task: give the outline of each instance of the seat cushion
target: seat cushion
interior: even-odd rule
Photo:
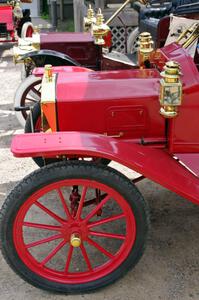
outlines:
[[[159,19],[153,18],[145,18],[147,19],[140,20],[140,24],[139,29],[140,27],[140,32],[150,32],[154,41],[156,40],[158,24],[159,23]]]

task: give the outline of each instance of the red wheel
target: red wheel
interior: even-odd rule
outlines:
[[[31,27],[30,25],[27,29],[26,33],[26,37],[32,37],[33,31],[32,25]]]
[[[28,281],[35,285],[49,290],[69,292],[84,292],[98,288],[114,281],[136,263],[142,254],[147,231],[148,219],[146,211],[146,206],[140,194],[128,179],[109,168],[81,162],[55,164],[35,172],[18,185],[8,198],[2,209],[1,224],[1,237],[3,248],[3,253],[9,263],[15,271]]]
[[[30,22],[27,22],[23,24],[21,32],[21,38],[33,37],[32,36],[34,30],[33,27],[33,24]]]
[[[35,103],[40,102],[41,96],[41,78],[37,77],[36,77],[32,75],[25,79],[20,85],[17,90],[15,94],[14,103],[14,107],[25,106],[33,106]],[[23,110],[25,111],[20,112],[16,112],[16,116],[18,120],[23,127],[25,126],[25,122],[28,116],[27,111]]]

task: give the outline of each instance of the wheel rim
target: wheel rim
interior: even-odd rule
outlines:
[[[14,222],[13,233],[14,244],[19,257],[29,269],[38,275],[52,281],[67,284],[71,284],[84,283],[102,278],[115,270],[126,259],[132,248],[135,241],[136,233],[135,219],[132,211],[129,205],[121,195],[110,187],[101,183],[84,179],[71,179],[52,183],[42,188],[30,196],[19,209]],[[79,199],[74,210],[74,200],[78,196],[74,192],[78,188]],[[70,201],[66,190],[73,188],[73,192],[70,192]],[[60,207],[59,213],[57,213],[58,203]],[[102,214],[100,218],[96,216]]]
[[[35,99],[34,95],[41,99],[41,80],[38,80],[38,81],[34,83],[29,86],[28,87],[24,92],[21,99],[21,105],[22,107],[27,106],[32,106],[39,101]],[[27,113],[24,109],[22,112],[22,114],[25,120],[27,119]]]
[[[26,33],[26,37],[32,37],[33,31],[33,30],[32,26],[28,26]]]

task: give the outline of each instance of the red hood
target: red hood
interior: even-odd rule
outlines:
[[[159,89],[159,80],[160,76],[158,70],[120,70],[118,71],[114,71],[74,73],[66,74],[68,73],[59,73],[57,80],[57,97],[58,101],[71,101],[80,100],[85,101],[102,99],[100,100],[117,99],[128,99],[137,98],[141,96],[142,98],[154,96],[158,97]]]
[[[52,43],[61,43],[68,42],[66,43],[87,42],[93,42],[93,39],[90,33],[82,33],[76,32],[78,33],[70,32],[51,32],[49,33],[41,33],[40,37],[41,39],[41,44]]]

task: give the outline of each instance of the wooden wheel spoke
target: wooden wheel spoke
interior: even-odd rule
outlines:
[[[89,234],[95,236],[103,237],[112,238],[116,239],[125,240],[126,236],[124,235],[118,234],[108,233],[102,232],[90,231]]]
[[[113,255],[101,246],[96,242],[89,238],[87,240],[89,244],[93,246],[106,256],[110,258],[111,259],[115,258],[114,257],[114,255]]]
[[[110,198],[110,196],[108,195],[94,208],[96,209],[94,209],[89,213],[85,219],[86,222],[90,221],[88,220],[90,219],[95,215],[100,208],[102,208],[102,206],[106,204]]]
[[[93,271],[93,269],[88,256],[85,248],[83,244],[81,244],[80,249],[81,247],[82,254],[89,270],[89,271]]]
[[[34,228],[43,229],[54,231],[60,231],[61,229],[61,227],[59,226],[55,226],[46,224],[36,223],[29,222],[25,222],[24,221],[23,226]]]
[[[28,248],[31,248],[45,243],[53,241],[57,239],[63,238],[63,235],[61,234],[57,234],[59,235],[54,235],[47,238],[45,238],[41,240],[36,241],[25,245],[27,249]]]
[[[101,225],[106,223],[111,222],[118,220],[122,218],[125,218],[125,213],[124,215],[123,213],[118,215],[110,217],[94,222],[90,222],[87,226],[89,228]]]
[[[53,218],[60,223],[62,223],[66,221],[60,217],[46,207],[39,202],[37,200],[34,204],[37,206],[47,214]]]
[[[92,204],[96,204],[96,196],[95,198],[88,200],[84,202],[84,206],[88,206]],[[100,195],[100,201],[102,201],[107,195],[107,193],[103,193],[105,194]]]
[[[57,191],[61,200],[63,208],[68,219],[71,220],[72,218],[72,217],[66,203],[62,192],[60,188],[58,189],[57,190]]]
[[[32,87],[32,91],[38,95],[41,96],[41,94],[38,89],[37,90],[35,86],[33,89]]]
[[[83,187],[82,193],[81,196],[79,203],[77,212],[76,217],[76,219],[80,219],[81,217],[82,209],[84,204],[87,191],[88,188],[87,187]]]
[[[26,100],[36,103],[39,102],[37,100],[30,98],[26,97]]]
[[[41,263],[42,267],[43,266],[51,259],[56,255],[59,250],[61,250],[61,249],[66,243],[66,242],[64,239],[63,241],[59,243],[57,247],[51,251],[45,259],[43,259],[43,261]]]
[[[73,246],[70,246],[67,259],[66,262],[65,269],[65,273],[69,273],[68,272],[70,265],[72,257],[74,247],[73,249]]]

